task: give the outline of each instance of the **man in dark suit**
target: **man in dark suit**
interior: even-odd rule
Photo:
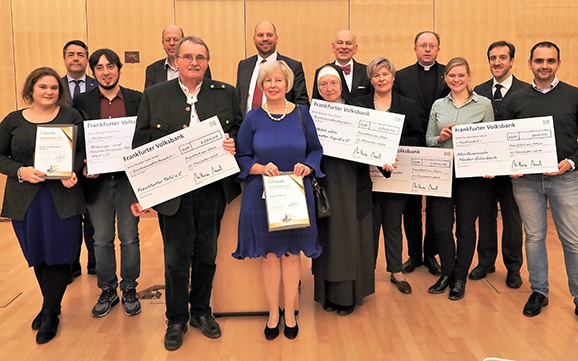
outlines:
[[[394,92],[417,101],[419,117],[424,136],[426,132],[431,108],[435,100],[446,96],[450,91],[444,80],[445,65],[438,63],[437,58],[440,48],[440,38],[437,33],[430,31],[424,31],[417,34],[414,40],[414,49],[418,61],[414,64],[407,67],[397,72],[394,87]],[[422,256],[422,196],[408,196],[403,217],[404,229],[408,243],[409,258],[403,265],[403,273],[412,273],[416,267],[425,264],[428,268],[430,273],[437,275],[441,274],[441,268],[435,256],[437,252],[431,224],[431,219],[428,215],[428,207],[426,207],[426,233],[423,242],[423,260]]]
[[[200,329],[204,336],[211,338],[220,337],[222,331],[212,315],[210,300],[213,279],[216,267],[215,262],[220,224],[227,203],[233,200],[242,191],[232,176],[169,200],[154,207],[157,212],[164,246],[167,328],[164,341],[166,350],[177,350],[182,344],[184,334],[187,330],[187,321],[192,326]],[[234,89],[231,85],[204,78],[210,56],[208,46],[199,37],[187,36],[178,43],[175,51],[176,65],[179,71],[179,78],[146,89],[138,112],[137,123],[133,140],[133,148],[137,147],[217,115],[227,136],[222,147],[234,155],[236,137],[243,118]],[[138,202],[131,205],[135,217],[145,212]]]
[[[145,76],[145,89],[152,85],[174,79],[178,76],[178,70],[175,64],[175,49],[178,42],[184,37],[184,33],[182,29],[175,25],[169,25],[162,31],[162,45],[167,57],[159,60],[147,66]],[[211,79],[210,68],[207,68],[207,71],[204,76]]]
[[[89,216],[94,229],[94,243],[97,266],[97,284],[102,292],[92,310],[93,317],[105,317],[112,307],[119,303],[117,289],[119,285],[116,270],[116,260],[114,242],[117,228],[120,242],[121,261],[120,286],[125,313],[130,316],[140,313],[141,307],[136,294],[137,279],[140,274],[140,255],[138,231],[138,218],[133,216],[130,207],[132,200],[132,189],[124,171],[102,174],[88,175],[85,167],[83,186]],[[99,49],[92,54],[89,60],[90,67],[98,83],[98,88],[74,97],[74,107],[82,114],[86,121],[117,117],[136,116],[142,93],[122,87],[119,82],[122,64],[117,54],[109,49]]]
[[[265,101],[262,90],[256,86],[258,73],[260,66],[263,62],[269,61],[284,60],[294,73],[294,82],[293,87],[286,95],[286,99],[294,103],[309,106],[309,98],[307,92],[304,71],[301,63],[278,53],[276,50],[278,39],[275,26],[271,23],[266,21],[256,25],[254,32],[253,40],[259,54],[240,61],[238,65],[236,87],[237,94],[240,101],[240,105],[243,115],[252,109],[261,106]]]
[[[67,73],[62,79],[66,85],[65,90],[67,93],[68,100],[72,103],[73,98],[77,95],[91,90],[97,88],[97,84],[94,78],[91,77],[86,74],[86,70],[88,62],[88,47],[82,40],[71,40],[63,47],[63,58]]]
[[[357,53],[358,47],[355,36],[351,31],[343,30],[336,35],[336,39],[332,43],[332,50],[336,59],[334,64],[339,67],[344,75],[351,97],[356,98],[371,93],[372,89],[371,83],[367,76],[366,69],[366,65],[356,62],[352,57]],[[318,88],[317,82],[318,74],[323,66],[316,70],[315,74],[313,90],[312,89],[313,99],[321,99]]]
[[[96,80],[86,74],[86,70],[88,63],[88,47],[82,40],[71,40],[64,45],[63,50],[63,58],[67,73],[62,79],[65,85],[64,90],[68,104],[72,104],[73,97],[77,95],[98,88]],[[96,274],[96,258],[94,249],[93,228],[87,215],[83,215],[83,236],[87,251],[87,274]],[[71,282],[76,277],[81,276],[80,254],[81,248],[79,248],[78,258],[72,265],[72,275]]]
[[[481,212],[479,218],[479,224],[480,232],[478,246],[478,264],[469,275],[469,279],[476,280],[485,278],[488,273],[496,272],[494,264],[497,256],[497,202],[499,202],[503,222],[502,243],[502,254],[504,263],[507,269],[506,285],[511,288],[518,288],[523,284],[519,272],[523,262],[522,248],[523,242],[522,222],[513,193],[511,180],[509,176],[499,176],[486,181],[491,182],[492,196],[487,207],[481,207]],[[503,103],[513,92],[530,85],[517,79],[511,72],[515,55],[515,48],[513,44],[503,41],[498,41],[491,44],[487,51],[487,56],[493,78],[475,87],[475,92],[492,100],[496,121],[503,120],[502,107]]]

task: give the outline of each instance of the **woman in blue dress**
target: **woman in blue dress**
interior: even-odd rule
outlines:
[[[81,215],[85,208],[83,195],[74,172],[71,177],[60,180],[46,180],[44,171],[34,168],[34,158],[37,126],[41,124],[52,125],[76,125],[81,134],[83,119],[77,111],[64,105],[66,97],[61,79],[53,69],[44,67],[34,70],[27,78],[22,91],[22,97],[31,107],[8,114],[0,124],[0,172],[7,176],[2,212],[2,216],[11,218],[14,230],[29,266],[34,267],[34,271],[43,296],[42,309],[32,322],[32,330],[38,330],[36,341],[40,344],[48,342],[54,338],[57,332],[62,299],[72,273],[71,265],[76,258],[80,247]],[[83,169],[84,149],[82,136],[79,136],[76,145],[73,169],[77,173]]]
[[[262,273],[265,291],[269,306],[269,318],[264,332],[267,339],[272,340],[278,336],[281,316],[279,294],[281,283],[283,284],[284,304],[284,335],[291,340],[297,336],[298,330],[294,307],[298,296],[298,287],[300,276],[300,253],[312,258],[318,257],[321,251],[319,244],[315,219],[315,204],[311,179],[312,172],[318,177],[324,176],[320,169],[322,150],[313,121],[306,107],[298,106],[287,101],[284,96],[292,88],[294,76],[292,71],[284,61],[271,61],[260,66],[257,82],[267,100],[264,105],[249,112],[245,118],[239,132],[237,143],[237,158],[241,171],[237,180],[245,182],[239,222],[238,248],[232,255],[237,259],[262,257]],[[303,178],[309,214],[310,227],[270,232],[268,226],[263,189],[262,175],[273,177],[288,171]]]

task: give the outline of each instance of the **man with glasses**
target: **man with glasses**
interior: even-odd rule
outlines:
[[[178,70],[175,64],[175,49],[178,42],[184,37],[184,33],[182,29],[175,25],[168,25],[162,32],[162,45],[167,57],[159,60],[147,66],[146,70],[145,89],[152,85],[174,79],[178,76]],[[208,67],[204,77],[211,79],[211,74],[210,69]]]
[[[358,48],[355,35],[350,30],[342,30],[337,34],[335,40],[331,43],[332,51],[335,56],[335,60],[334,64],[341,69],[347,84],[348,90],[353,98],[355,98],[372,93],[372,87],[366,73],[366,65],[357,62],[353,57],[357,52]],[[315,73],[312,99],[321,99],[318,88],[317,81],[318,73],[325,65],[317,69]]]
[[[265,21],[256,25],[253,37],[254,44],[259,53],[238,63],[236,89],[243,115],[247,113],[251,110],[259,107],[266,101],[262,91],[257,85],[258,72],[261,65],[267,61],[284,60],[294,73],[294,83],[292,88],[286,95],[287,100],[294,103],[309,106],[309,98],[307,92],[305,78],[302,63],[282,55],[277,52],[276,48],[278,41],[278,37],[275,26],[271,22]]]
[[[418,112],[424,137],[427,129],[431,108],[435,100],[446,96],[450,91],[444,80],[445,65],[438,63],[437,58],[440,48],[440,38],[438,34],[432,31],[422,31],[415,36],[414,43],[414,49],[417,59],[416,63],[400,70],[396,74],[394,86],[394,92],[416,101],[418,105]],[[407,196],[407,201],[403,216],[404,231],[407,237],[409,258],[403,265],[403,273],[410,273],[423,264],[427,266],[430,273],[434,275],[441,275],[441,268],[436,258],[437,250],[428,209],[426,207],[426,233],[423,242],[423,259],[422,255],[422,237],[423,233],[422,218],[422,196],[418,195]]]
[[[221,329],[211,313],[210,300],[216,265],[217,240],[226,204],[242,192],[232,176],[169,200],[154,207],[157,212],[164,246],[167,328],[164,341],[166,350],[176,350],[181,346],[188,322],[209,338],[218,338],[221,334]],[[179,72],[177,78],[146,89],[138,112],[137,123],[133,140],[133,148],[137,147],[217,115],[226,135],[222,148],[235,154],[235,141],[243,116],[233,87],[225,83],[204,78],[210,58],[209,48],[199,37],[189,36],[180,40],[175,49],[176,66]],[[138,203],[132,203],[133,215],[138,216],[146,212]]]

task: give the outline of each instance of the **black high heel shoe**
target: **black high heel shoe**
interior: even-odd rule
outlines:
[[[270,341],[275,339],[279,336],[280,332],[279,327],[280,329],[280,321],[283,314],[281,309],[279,309],[279,313],[278,322],[276,326],[277,327],[271,328],[268,327],[268,323],[266,323],[266,328],[265,326],[264,332],[266,339]]]
[[[285,319],[284,328],[284,336],[288,339],[292,340],[296,338],[298,334],[299,330],[298,324],[296,318],[295,320],[295,326],[293,327],[289,327],[286,325],[286,321]]]

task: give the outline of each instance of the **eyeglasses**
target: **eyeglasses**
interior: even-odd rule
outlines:
[[[194,60],[192,59],[196,60],[197,63],[203,63],[207,61],[207,59],[204,55],[200,55],[194,56],[190,54],[186,54],[182,56],[178,56],[176,57],[181,59],[186,63],[190,63]]]
[[[433,43],[428,44],[424,43],[420,43],[422,44],[418,44],[418,47],[422,49],[428,49],[426,48],[432,49],[432,50],[437,48],[437,45]]]
[[[330,86],[334,88],[335,88],[341,83],[337,81],[331,81],[329,82],[320,82],[319,84],[319,88],[328,88]]]

